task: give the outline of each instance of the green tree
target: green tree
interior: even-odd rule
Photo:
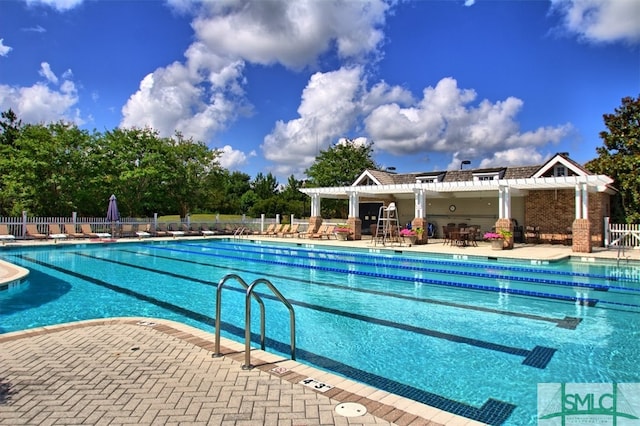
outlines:
[[[365,144],[357,144],[352,140],[346,139],[325,151],[321,151],[315,162],[305,172],[309,179],[306,186],[313,187],[350,186],[365,169],[379,168],[372,158],[373,148],[373,143]],[[322,215],[326,217],[333,217],[346,218],[349,203],[345,200],[322,200]]]
[[[604,142],[604,146],[596,149],[599,157],[587,163],[586,168],[595,173],[605,174],[613,178],[618,191],[612,206],[612,222],[640,223],[640,161],[640,95],[638,98],[626,97],[622,99],[622,105],[615,109],[614,114],[603,114],[604,123],[608,130],[599,133]]]

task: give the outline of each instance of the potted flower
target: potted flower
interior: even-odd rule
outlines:
[[[505,230],[500,230],[495,232],[488,232],[484,234],[484,239],[491,242],[492,249],[497,250],[502,250],[504,247],[504,242],[512,236],[512,232]]]
[[[399,235],[405,239],[409,240],[411,244],[415,244],[417,240],[418,236],[417,230],[409,229],[405,228],[401,230],[400,229]]]
[[[334,228],[334,234],[336,235],[336,239],[340,240],[345,241],[347,240],[350,233],[351,233],[351,229],[346,225],[344,224],[340,224]]]

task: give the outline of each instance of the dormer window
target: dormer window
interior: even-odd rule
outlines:
[[[489,172],[487,173],[475,173],[473,176],[473,180],[476,181],[486,181],[499,180],[500,178],[500,172]]]
[[[416,182],[419,183],[436,183],[439,181],[437,177],[422,177],[424,178],[420,178],[416,179]]]
[[[568,176],[568,172],[567,168],[563,165],[561,164],[556,164],[554,167],[554,176],[559,177],[564,176]]]

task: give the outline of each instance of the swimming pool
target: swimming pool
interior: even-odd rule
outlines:
[[[68,321],[117,316],[143,316],[168,318],[213,332],[217,281],[232,271],[249,283],[258,278],[268,278],[295,307],[297,328],[297,361],[308,363],[439,408],[488,423],[521,425],[535,424],[537,383],[551,382],[639,382],[640,344],[638,322],[640,315],[640,268],[634,265],[598,264],[587,262],[561,262],[549,265],[468,257],[428,256],[382,250],[355,251],[304,243],[284,244],[275,241],[177,240],[164,242],[66,246],[2,251],[1,258],[32,270],[27,283],[0,293],[0,333]],[[266,348],[289,356],[289,311],[264,288],[256,289],[266,304]],[[230,281],[224,288],[221,321],[224,336],[244,343],[244,291]],[[252,330],[259,330],[258,315],[253,315]]]

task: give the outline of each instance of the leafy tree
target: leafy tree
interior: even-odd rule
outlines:
[[[365,144],[357,144],[352,140],[346,139],[324,151],[321,151],[315,162],[305,171],[309,179],[306,186],[315,187],[350,186],[365,169],[379,168],[372,158],[373,143]],[[322,207],[322,215],[328,217],[339,217],[343,218],[347,217],[348,204],[347,200],[323,200]]]
[[[346,139],[325,151],[321,151],[315,162],[307,169],[305,173],[309,177],[311,186],[320,187],[343,186],[351,185],[356,178],[366,169],[376,168],[378,167],[372,158],[373,147],[373,143],[365,144],[357,144],[352,140]]]
[[[620,192],[615,196],[612,208],[612,220],[616,222],[640,223],[640,161],[640,95],[638,98],[626,97],[622,99],[622,105],[612,114],[604,114],[603,119],[608,131],[601,131],[600,136],[604,142],[604,146],[596,149],[599,157],[586,164],[587,168],[593,172],[607,175],[616,180],[614,184]]]
[[[259,199],[267,199],[273,197],[277,192],[278,187],[278,183],[275,177],[269,172],[265,177],[262,173],[258,173],[252,184],[253,189]]]

